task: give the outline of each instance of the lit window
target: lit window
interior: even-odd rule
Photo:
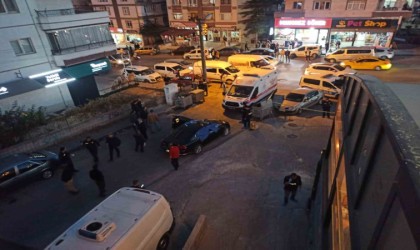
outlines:
[[[93,10],[98,11],[106,11],[106,7],[104,6],[97,6],[93,8],[95,9]]]
[[[173,5],[181,5],[181,0],[174,0],[172,1]]]
[[[302,9],[303,5],[304,4],[300,1],[296,1],[298,2],[293,2],[293,9]]]
[[[331,8],[330,5],[331,7],[331,2],[329,1],[316,1],[315,3],[314,1],[313,9],[325,10],[329,10]]]
[[[395,7],[396,3],[396,0],[385,0],[384,3],[384,5],[383,6],[387,8],[390,8]]]
[[[0,13],[18,13],[19,11],[18,7],[17,6],[15,1],[13,0],[0,0]]]
[[[188,5],[191,6],[197,6],[197,0],[188,0]]]
[[[130,12],[129,7],[122,7],[122,11],[124,15],[130,15]]]
[[[108,15],[111,15],[111,8],[110,7],[106,7],[107,11],[108,11]]]
[[[126,20],[125,23],[126,23],[126,27],[129,28],[133,28],[132,21],[128,20]]]
[[[35,50],[32,43],[30,38],[24,38],[18,40],[10,41],[10,43],[16,55],[22,55],[35,53]]]
[[[99,0],[99,2],[108,2],[108,0]]]
[[[182,20],[183,18],[183,17],[182,13],[174,13],[174,19],[177,20]]]
[[[223,20],[230,21],[231,19],[231,13],[220,13],[220,19]]]
[[[206,20],[213,20],[214,18],[214,13],[212,12],[204,12],[204,16]]]
[[[221,4],[223,5],[227,4],[231,4],[231,0],[221,0]]]
[[[347,9],[354,10],[361,10],[365,9],[366,1],[362,0],[352,0],[347,2]]]

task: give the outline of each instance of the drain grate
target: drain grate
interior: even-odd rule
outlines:
[[[298,136],[294,134],[290,134],[286,136],[288,137],[287,138],[293,139],[298,137]]]

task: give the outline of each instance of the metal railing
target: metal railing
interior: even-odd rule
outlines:
[[[76,14],[75,9],[73,8],[69,9],[65,9],[51,10],[36,10],[37,15],[40,17],[46,17],[57,16],[72,15]]]
[[[76,52],[83,51],[87,50],[101,47],[105,45],[110,45],[115,44],[113,39],[109,40],[100,42],[77,46],[65,48],[53,49],[51,50],[53,55],[57,55],[68,54]]]

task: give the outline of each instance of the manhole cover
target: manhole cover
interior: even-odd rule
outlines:
[[[298,125],[294,123],[288,123],[288,126],[293,127],[297,127]]]
[[[298,137],[298,136],[294,134],[290,134],[286,136],[288,137],[287,138],[293,139]]]

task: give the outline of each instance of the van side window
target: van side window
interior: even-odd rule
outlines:
[[[258,87],[256,88],[255,89],[253,93],[251,99],[252,97],[252,99],[257,97],[258,93]]]
[[[210,73],[217,73],[217,70],[214,68],[207,68],[206,71]]]
[[[230,74],[225,70],[223,69],[219,69],[219,73],[222,74],[228,74],[226,75]]]
[[[327,82],[323,82],[323,87],[330,88],[331,89],[335,89],[335,88],[331,83]]]
[[[305,83],[315,85],[320,85],[320,80],[312,79],[308,78],[304,78],[303,81]]]
[[[305,49],[305,47],[302,47],[297,50],[299,51],[304,51]]]
[[[358,54],[359,53],[358,50],[347,50],[347,54]]]
[[[165,67],[163,66],[155,66],[155,69],[158,70],[165,70]]]
[[[337,50],[337,51],[332,54],[338,55],[336,54],[344,54],[344,50]]]

